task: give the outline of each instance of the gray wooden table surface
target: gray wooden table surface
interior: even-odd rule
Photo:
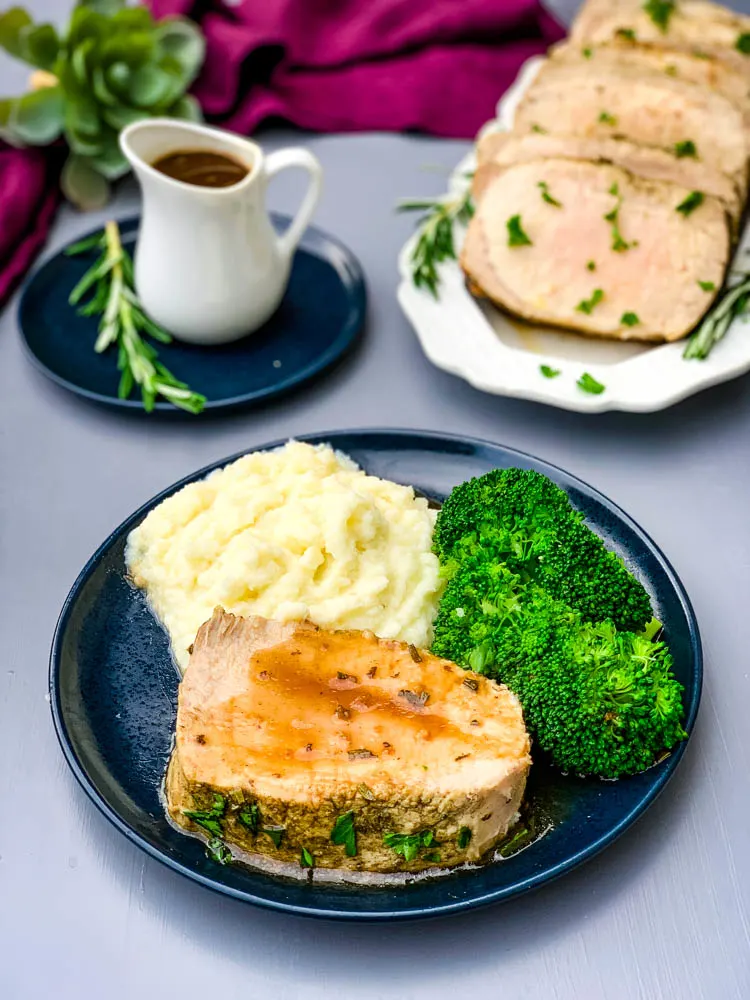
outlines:
[[[0,999],[5,1000],[117,1000],[179,996],[316,1000],[381,998],[524,997],[551,1000],[740,1000],[750,997],[750,743],[747,738],[750,709],[750,377],[716,388],[660,414],[585,416],[482,394],[430,366],[396,303],[396,254],[413,223],[391,211],[398,196],[441,192],[446,174],[423,168],[454,165],[467,144],[388,135],[309,137],[275,131],[262,137],[269,148],[301,141],[321,157],[327,188],[316,222],[348,243],[364,264],[371,300],[366,341],[344,365],[310,387],[266,408],[217,419],[175,422],[146,421],[95,408],[48,383],[25,362],[13,302],[0,318],[0,618],[6,649],[0,660]],[[265,912],[213,895],[141,854],[102,818],[75,783],[58,750],[46,695],[48,649],[59,608],[80,567],[113,527],[158,490],[204,464],[247,447],[304,431],[370,425],[435,429],[485,437],[536,453],[590,481],[627,509],[665,549],[692,595],[706,644],[706,682],[698,726],[677,776],[647,816],[600,858],[548,888],[509,904],[445,921],[389,926],[327,924]],[[48,252],[100,221],[65,209],[58,218]],[[5,59],[0,62],[0,92],[21,88],[26,73]],[[297,188],[280,184],[272,190],[271,206],[286,211],[296,204]],[[134,186],[125,184],[112,211],[126,216],[139,204]],[[60,16],[67,4],[37,0],[34,11]]]

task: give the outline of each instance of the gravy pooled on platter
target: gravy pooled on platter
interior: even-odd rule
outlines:
[[[229,187],[238,183],[250,173],[251,168],[238,160],[224,154],[207,150],[178,150],[159,157],[152,164],[154,169],[174,179],[184,183],[199,186],[217,188]]]

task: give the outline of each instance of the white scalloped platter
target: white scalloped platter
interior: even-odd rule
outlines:
[[[399,256],[400,283],[397,294],[401,307],[414,328],[425,354],[436,366],[462,378],[480,390],[495,394],[523,398],[581,412],[628,411],[649,412],[663,409],[703,389],[750,372],[750,327],[745,316],[734,322],[723,339],[705,360],[683,360],[685,341],[654,346],[630,342],[603,340],[517,321],[488,302],[475,299],[466,288],[463,274],[455,259],[439,265],[440,283],[438,299],[412,284],[410,258],[417,238],[416,233],[404,246]],[[509,130],[517,104],[541,66],[542,57],[535,57],[524,66],[516,81],[497,106],[497,118],[486,125],[484,131]],[[455,168],[448,189],[453,196],[464,192],[469,184],[466,174],[475,168],[473,150]],[[575,384],[584,370],[607,387],[599,396],[584,392]],[[735,265],[746,271],[750,252],[750,230],[746,227],[735,258]],[[562,371],[554,380],[543,377],[539,368],[545,364]],[[457,228],[454,239],[458,250],[463,239],[463,231]]]

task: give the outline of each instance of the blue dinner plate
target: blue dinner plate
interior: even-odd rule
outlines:
[[[165,490],[133,514],[105,541],[83,569],[63,606],[51,652],[50,690],[53,719],[64,755],[86,793],[117,828],[142,849],[175,870],[221,893],[266,907],[310,916],[362,920],[387,920],[448,914],[516,896],[566,873],[613,842],[649,807],[673,773],[686,749],[684,741],[662,762],[635,776],[610,783],[564,776],[541,760],[533,764],[529,789],[531,800],[553,810],[556,824],[545,836],[506,860],[398,887],[368,887],[304,882],[269,875],[238,864],[222,866],[207,858],[202,843],[180,833],[167,823],[159,796],[174,733],[178,679],[165,634],[141,594],[127,579],[124,554],[127,535],[163,498],[239,456],[232,456],[204,469]],[[443,499],[457,483],[495,468],[517,466],[539,470],[560,484],[591,525],[646,584],[665,630],[677,676],[685,688],[686,730],[692,731],[698,709],[702,679],[701,645],[695,616],[683,587],[663,553],[633,520],[596,490],[558,468],[520,452],[478,440],[410,431],[366,430],[303,436],[301,440],[328,443],[348,454],[371,474],[411,485],[432,498]]]
[[[289,284],[280,308],[260,330],[236,343],[215,347],[199,347],[174,341],[168,345],[158,345],[160,360],[180,379],[208,398],[203,412],[250,405],[275,397],[317,376],[338,361],[352,347],[363,327],[366,307],[366,292],[361,266],[348,249],[328,235],[312,227],[306,230],[294,258]],[[137,389],[129,400],[119,400],[117,393],[119,378],[114,347],[100,356],[94,352],[98,318],[80,317],[68,303],[70,291],[95,259],[93,254],[68,257],[61,251],[36,271],[25,283],[19,306],[19,325],[29,358],[42,373],[69,390],[98,403],[144,412]],[[131,218],[120,223],[123,246],[133,252],[140,219]],[[271,213],[273,224],[280,233],[289,225],[289,217]],[[180,412],[165,401],[158,401],[155,410],[174,414]]]

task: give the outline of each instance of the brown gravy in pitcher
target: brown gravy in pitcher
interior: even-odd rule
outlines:
[[[250,168],[243,163],[225,154],[206,150],[179,150],[159,157],[152,164],[153,168],[170,177],[184,183],[199,186],[217,188],[229,187],[243,180],[250,172]]]

